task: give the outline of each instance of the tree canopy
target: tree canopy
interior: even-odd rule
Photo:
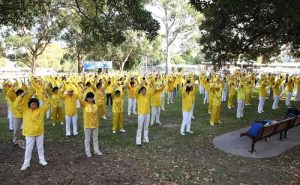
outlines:
[[[44,1],[34,0],[31,1],[27,0],[21,1],[17,0],[5,1],[0,1],[0,25],[8,27],[11,31],[6,36],[7,46],[12,46],[10,48],[27,50],[27,59],[23,60],[28,63],[34,73],[36,65],[37,57],[43,53],[48,45],[54,40],[62,39],[66,42],[69,49],[69,56],[77,60],[79,73],[82,66],[83,59],[94,52],[99,48],[106,46],[110,46],[117,47],[126,41],[127,37],[126,35],[128,31],[136,31],[145,33],[147,39],[152,40],[158,36],[158,31],[160,27],[159,23],[152,17],[151,13],[144,8],[145,1],[137,0],[109,0],[111,1],[103,0],[42,0]],[[23,59],[26,55],[22,53]]]
[[[241,56],[247,59],[255,59],[259,56],[263,56],[267,59],[280,53],[280,49],[282,45],[287,44],[291,45],[291,53],[295,56],[300,56],[300,0],[250,0],[191,0],[190,3],[199,11],[204,14],[205,19],[199,27],[201,34],[200,43],[203,47],[202,51],[205,53],[207,58],[213,58],[214,62],[220,62],[236,60]]]

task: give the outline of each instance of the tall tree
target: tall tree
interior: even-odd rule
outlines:
[[[131,69],[138,66],[142,61],[144,59],[148,60],[148,62],[153,64],[158,63],[163,59],[163,53],[161,49],[161,42],[159,37],[151,41],[147,39],[146,35],[140,32],[128,31],[126,34],[126,41],[116,47],[112,44],[108,44],[98,49],[98,52],[96,52],[92,55],[87,58],[89,59],[104,60],[113,62],[113,67],[121,71]]]
[[[223,62],[237,60],[242,56],[247,59],[255,59],[259,56],[263,56],[266,61],[272,56],[279,55],[281,46],[288,43],[291,47],[291,53],[296,56],[300,56],[300,37],[299,33],[300,27],[300,0],[289,1],[283,0],[251,0],[232,0],[228,1],[224,0],[215,0],[211,1],[203,0],[190,0],[191,4],[199,11],[204,14],[205,19],[199,27],[202,34],[199,44],[203,46],[203,51],[206,55],[207,58],[213,58],[215,63],[221,65]]]
[[[29,66],[31,69],[31,73],[35,74],[36,69],[37,65],[37,58],[45,51],[46,47],[50,44],[52,40],[56,38],[60,32],[60,30],[58,26],[59,22],[59,14],[62,8],[54,5],[45,12],[41,12],[38,16],[33,18],[32,24],[25,24],[19,27],[15,27],[9,31],[8,35],[5,40],[7,46],[18,51],[25,65]]]
[[[193,9],[187,0],[171,0],[173,1],[165,0],[153,0],[151,4],[157,13],[153,15],[161,21],[163,25],[163,35],[165,39],[166,71],[168,74],[169,65],[171,57],[170,52],[175,43],[180,43],[182,46],[175,46],[180,48],[184,51],[196,46],[190,43],[196,43],[195,39],[193,39],[198,30],[198,25],[202,20],[203,18],[201,14]]]

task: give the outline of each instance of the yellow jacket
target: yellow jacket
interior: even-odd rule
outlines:
[[[266,82],[262,81],[260,84],[259,91],[259,96],[262,97],[266,97],[267,96],[267,92],[266,89],[267,85]]]
[[[27,95],[22,98],[17,98],[15,102],[13,104],[13,112],[14,118],[19,118],[19,119],[23,118],[23,113],[24,107],[28,107],[28,102],[31,97],[32,97],[35,92],[36,91],[31,90],[30,91]]]
[[[65,100],[64,101],[65,107],[65,115],[68,116],[73,116],[77,115],[77,103],[78,95],[76,94],[71,95],[73,96],[65,95],[60,95],[61,99]]]
[[[194,91],[192,91],[189,93],[186,92],[186,88],[184,87],[182,91],[182,111],[184,112],[188,112],[192,111],[192,106],[194,102]]]
[[[62,107],[62,101],[58,94],[52,94],[51,99],[51,106],[54,108],[58,107]]]
[[[99,119],[98,108],[97,104],[91,104],[86,102],[82,100],[80,100],[81,104],[81,106],[83,109],[83,116],[84,128],[98,128],[99,126]]]
[[[280,81],[279,80],[275,82],[272,87],[273,93],[275,96],[279,96],[280,94]]]
[[[120,93],[122,94],[118,97],[114,95],[116,94],[112,94],[113,101],[112,112],[115,113],[119,113],[123,112],[123,100],[125,95],[124,93]]]
[[[143,115],[150,114],[150,103],[151,95],[149,91],[148,93],[148,89],[145,95],[140,94],[136,94],[137,103],[138,109],[138,113],[139,115]]]
[[[246,92],[245,87],[241,88],[240,86],[237,91],[237,98],[238,100],[242,100],[245,101],[246,97]]]
[[[95,99],[97,104],[100,105],[104,105],[105,103],[105,93],[104,95],[105,91],[104,93],[101,89],[97,89],[96,92],[95,96],[96,98]]]
[[[35,137],[44,134],[44,119],[45,113],[48,109],[50,105],[50,103],[49,99],[46,99],[44,105],[34,110],[33,110],[27,106],[23,106],[23,129],[22,134],[25,136]],[[20,107],[21,105],[22,107],[22,101],[23,97],[19,96],[16,101],[16,106]],[[27,103],[29,102],[24,102]]]
[[[157,90],[152,89],[150,93],[151,95],[151,106],[154,107],[159,107],[161,103],[160,98],[161,100],[160,95],[162,92],[164,88],[164,85],[163,87]]]
[[[128,92],[128,98],[135,99],[135,95],[136,88],[135,84],[133,88],[130,84],[130,83],[127,84]]]
[[[105,92],[106,94],[110,94],[113,93],[114,88],[113,85],[108,85],[106,88]]]

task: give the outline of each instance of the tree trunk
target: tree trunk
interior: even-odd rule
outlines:
[[[36,71],[36,65],[37,55],[35,54],[33,54],[31,60],[31,71],[32,75],[34,75]]]
[[[81,63],[81,62],[80,58],[77,58],[78,72],[78,74],[80,74],[82,70]]]
[[[130,56],[132,52],[133,48],[132,47],[124,60],[121,65],[121,69],[120,69],[123,73],[124,67]]]

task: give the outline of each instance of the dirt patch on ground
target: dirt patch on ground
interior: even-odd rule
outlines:
[[[8,117],[7,116],[7,104],[5,103],[0,103],[0,118]]]
[[[0,175],[0,184],[159,184],[159,182],[149,176],[144,172],[136,168],[132,164],[117,157],[112,154],[106,153],[102,156],[93,156],[89,159],[84,155],[83,148],[80,144],[68,144],[51,142],[45,144],[45,156],[49,164],[45,167],[38,164],[38,158],[36,149],[34,149],[30,168],[24,172],[20,171],[21,164],[23,163],[24,150],[15,148],[8,144],[0,143]]]

